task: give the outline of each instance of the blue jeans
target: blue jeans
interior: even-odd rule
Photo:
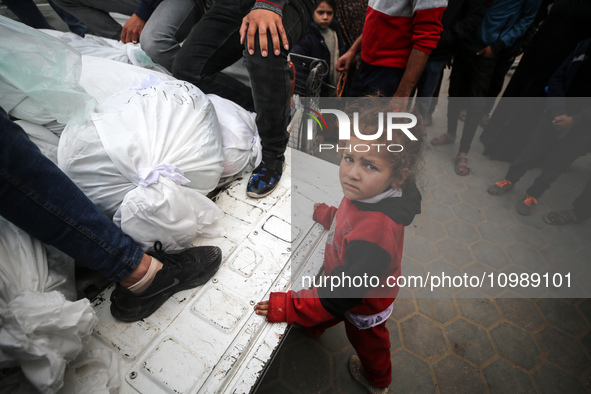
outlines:
[[[140,40],[141,47],[152,60],[156,63],[171,71],[174,60],[180,48],[180,43],[186,39],[192,29],[205,13],[205,0],[196,1],[194,0],[163,0],[156,8],[150,17],[141,33]]]
[[[33,0],[3,0],[3,2],[22,22],[34,28],[41,29],[54,29],[47,21]],[[83,37],[87,33],[88,29],[85,25],[73,16],[55,5],[52,0],[48,0],[50,5],[61,19],[66,22],[70,30],[76,34]]]
[[[416,106],[420,114],[424,117],[431,114],[430,108],[434,93],[436,89],[445,68],[446,60],[433,60],[429,59],[426,64],[422,74],[417,84],[417,91]]]
[[[280,56],[276,56],[271,52],[268,57],[263,57],[260,52],[257,34],[255,45],[255,54],[251,56],[240,42],[239,31],[243,17],[249,13],[254,4],[254,0],[218,0],[192,30],[177,55],[172,68],[175,77],[192,83],[208,94],[215,94],[233,101],[244,108],[257,113],[256,120],[265,158],[280,158],[285,151],[288,140],[287,126],[289,122],[290,81],[287,60],[288,52],[282,47]],[[296,44],[308,28],[313,9],[313,2],[309,0],[292,0],[283,9],[283,24],[291,47]],[[250,78],[252,89],[233,78],[220,72],[243,57]],[[268,46],[272,49],[272,42],[268,34]]]
[[[16,225],[34,237],[57,248],[72,257],[78,262],[98,272],[109,280],[119,281],[127,277],[137,266],[144,253],[130,237],[126,235],[91,202],[83,193],[55,164],[45,157],[19,126],[10,120],[5,111],[0,107],[0,190],[0,215]]]

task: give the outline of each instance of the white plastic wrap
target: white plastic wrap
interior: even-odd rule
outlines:
[[[62,386],[66,363],[77,357],[82,349],[84,342],[88,339],[97,320],[95,313],[87,300],[67,301],[64,294],[71,300],[75,300],[74,275],[73,260],[55,249],[47,246],[33,238],[17,227],[0,217],[0,297],[0,368],[20,366],[23,374],[36,389],[45,393],[54,393]],[[14,390],[26,390],[28,385],[11,376],[8,382],[1,382],[0,386],[14,385]]]
[[[254,170],[260,162],[262,158],[262,147],[256,124],[256,114],[248,111],[231,101],[220,97],[216,95],[211,94],[207,95],[213,104],[217,115],[223,140],[224,164],[224,170],[222,174],[222,183],[242,173]]]
[[[59,140],[58,136],[57,136],[46,127],[26,121],[18,120],[15,123],[22,127],[31,140],[40,148],[41,152],[53,162],[57,165],[57,152]]]
[[[128,43],[126,44],[112,39],[95,36],[87,33],[84,38],[70,32],[63,32],[55,30],[39,30],[44,33],[56,38],[65,43],[71,46],[83,55],[87,55],[135,65],[144,68],[156,70],[166,74],[170,74],[165,68],[154,63],[151,59],[141,48],[139,44]]]
[[[103,100],[91,115],[91,120],[81,126],[67,126],[62,135],[58,150],[58,164],[101,210],[112,216],[114,221],[146,250],[158,239],[168,251],[189,247],[197,235],[220,235],[220,230],[213,224],[222,213],[205,195],[215,188],[223,170],[222,142],[213,106],[204,94],[191,84],[179,81],[168,81],[143,89],[125,91]]]

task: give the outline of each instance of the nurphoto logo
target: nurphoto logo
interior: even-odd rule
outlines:
[[[336,116],[338,124],[338,140],[351,140],[351,129],[357,139],[365,141],[375,141],[382,137],[385,131],[388,142],[392,140],[392,136],[395,131],[402,131],[411,141],[418,141],[409,129],[413,127],[417,124],[417,120],[416,116],[410,113],[400,112],[381,112],[377,113],[378,121],[378,126],[375,134],[362,134],[359,130],[359,112],[353,112],[353,120],[343,111],[335,109],[320,109],[320,113],[308,107],[304,109],[311,111],[305,114],[310,117],[307,122],[307,140],[314,140],[313,126],[314,128],[314,120],[318,125],[321,131],[328,132],[328,126],[326,121],[322,114],[331,114]],[[377,150],[386,149],[390,152],[400,152],[405,148],[400,144],[357,144],[344,147],[332,144],[328,144],[320,143],[318,151],[334,149],[338,152],[340,150],[349,150],[353,149],[357,152],[366,152],[370,150],[372,146],[377,148]],[[401,122],[406,119],[408,122]]]

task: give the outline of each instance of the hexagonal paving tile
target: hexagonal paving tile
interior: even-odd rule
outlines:
[[[505,245],[511,245],[514,241],[510,234],[502,227],[490,222],[486,222],[478,225],[477,227],[482,239],[486,239],[488,241],[496,244]]]
[[[560,299],[542,299],[538,301],[538,305],[549,323],[574,335],[579,335],[583,330],[587,331],[590,327],[573,304],[572,302]]]
[[[502,315],[508,320],[518,326],[528,331],[531,331],[539,327],[544,324],[544,320],[536,307],[535,303],[528,299],[520,298],[500,298],[495,300],[496,303],[500,310]]]
[[[437,384],[442,394],[469,394],[486,392],[486,386],[476,367],[454,355],[450,355],[433,365],[434,372],[437,380]]]
[[[420,315],[415,315],[400,324],[403,341],[407,349],[412,351],[425,358],[439,356],[447,351],[447,345],[443,334],[440,328],[433,323],[430,319]]]
[[[580,310],[583,315],[587,320],[587,321],[591,323],[591,299],[587,299],[578,305],[579,310]]]
[[[472,250],[477,260],[493,268],[497,269],[501,269],[506,266],[510,264],[509,260],[503,249],[490,243],[483,240],[478,242],[470,247]]]
[[[545,363],[534,375],[534,377],[540,390],[544,394],[566,393],[573,394],[582,394],[589,393],[583,387],[577,378],[562,371],[554,366]]]
[[[346,333],[345,329],[344,324],[339,324],[327,329],[321,336],[313,340],[320,346],[325,348],[329,352],[335,352],[340,351],[347,347],[351,346]]]
[[[461,201],[455,191],[445,186],[439,186],[430,190],[432,194],[434,199],[443,203],[447,205],[453,205]]]
[[[418,237],[413,237],[405,239],[404,250],[404,254],[409,257],[419,262],[426,263],[435,260],[437,257],[437,253],[434,247],[430,242],[425,240]]]
[[[386,326],[389,332],[390,341],[391,345],[391,350],[394,350],[400,347],[401,347],[401,343],[399,331],[398,326],[395,320],[391,319],[387,319]]]
[[[446,261],[452,264],[460,267],[465,266],[473,262],[473,258],[467,245],[452,239],[446,238],[436,243],[436,247],[440,256]]]
[[[576,274],[582,271],[588,265],[588,261],[580,263],[575,254],[568,250],[552,245],[548,245],[540,250],[540,255],[547,263],[549,267],[549,270],[566,273],[569,272]]]
[[[363,387],[352,377],[349,371],[348,364],[349,360],[352,355],[356,354],[356,353],[353,347],[338,353],[334,357],[334,368],[335,382],[337,387],[346,393],[356,392],[360,393],[364,391]],[[303,376],[298,377],[305,381],[307,377]],[[306,390],[303,392],[310,392],[310,390]]]
[[[283,356],[283,381],[286,386],[297,392],[302,392],[321,391],[329,386],[331,373],[330,372],[331,366],[329,355],[322,350],[321,347],[310,345],[308,341],[299,341],[296,346],[292,346],[285,350]],[[301,378],[306,375],[306,379]]]
[[[434,262],[427,265],[426,268],[427,272],[432,276],[435,275],[441,277],[442,275],[457,276],[461,275],[460,269],[454,265],[442,260],[438,260]]]
[[[575,229],[571,227],[567,226],[548,226],[541,231],[541,232],[547,240],[551,244],[562,247],[568,249],[575,250],[581,245],[578,241],[574,236]]]
[[[420,311],[431,318],[436,320],[441,323],[445,323],[458,315],[453,299],[451,297],[447,298],[421,298],[422,293],[428,297],[432,294],[425,294],[426,293],[431,293],[429,289],[418,290],[416,294],[418,306]]]
[[[481,364],[494,355],[494,351],[485,330],[463,319],[458,319],[446,327],[446,332],[453,352],[459,356],[467,359],[477,364]]]
[[[463,277],[466,283],[465,289],[477,289],[489,298],[501,297],[504,293],[506,289],[495,286],[493,278],[497,273],[496,271],[478,262],[476,262],[463,269],[464,273]]]
[[[448,173],[438,176],[438,180],[440,185],[445,185],[451,188],[459,193],[466,188],[463,177],[458,177],[452,164],[449,166],[444,166],[444,170]]]
[[[473,290],[468,290],[461,293],[456,297],[456,301],[460,309],[462,315],[471,320],[485,327],[489,326],[498,320],[500,316],[495,306],[491,300],[486,298],[482,298]]]
[[[528,333],[508,323],[503,323],[490,331],[491,335],[500,354],[504,357],[518,365],[526,369],[531,369],[540,361],[539,350],[532,338]]]
[[[548,243],[543,236],[539,232],[534,230],[530,227],[520,224],[509,229],[509,231],[513,237],[519,244],[535,249],[540,249]]]
[[[511,212],[505,209],[493,205],[482,207],[482,212],[488,220],[488,221],[504,227],[508,228],[516,224],[516,221]]]
[[[463,243],[470,244],[476,242],[479,238],[478,234],[474,226],[458,219],[457,219],[444,223],[448,233],[451,238]]]
[[[591,362],[588,357],[582,349],[580,344],[572,337],[563,333],[552,327],[546,327],[535,336],[542,350],[548,353],[548,360],[567,370],[576,375],[580,374],[591,366]]]
[[[445,231],[441,223],[435,220],[423,215],[418,215],[411,225],[414,229],[414,234],[427,239],[434,242],[445,237],[446,235]]]
[[[393,374],[392,375],[393,379],[390,387],[394,392],[405,393],[435,393],[435,386],[429,369],[429,365],[420,359],[406,351],[403,350],[396,353],[391,356]]]
[[[401,298],[399,297],[395,300],[392,313],[391,318],[396,319],[394,320],[400,321],[411,315],[416,312],[416,309],[413,298]]]
[[[480,209],[468,204],[464,203],[453,205],[452,209],[457,217],[468,223],[475,224],[482,223],[485,219],[482,214]]]
[[[491,394],[520,393],[537,393],[528,375],[524,372],[511,366],[503,360],[498,359],[482,370],[486,380],[491,393]]]
[[[430,201],[423,204],[421,208],[422,208],[422,215],[424,215],[440,222],[444,222],[453,218],[454,215],[449,207],[436,201]]]
[[[489,205],[489,200],[488,202],[486,190],[481,190],[467,189],[457,193],[462,201],[476,209],[480,210],[484,206]]]
[[[520,267],[524,268],[530,271],[535,272],[542,273],[547,268],[547,264],[535,250],[529,248],[519,244],[515,244],[506,248],[507,253],[512,262]]]

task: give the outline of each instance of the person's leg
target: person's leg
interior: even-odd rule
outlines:
[[[347,335],[349,340],[356,351],[367,377],[372,384],[377,387],[386,387],[391,383],[392,377],[392,366],[390,356],[390,342],[389,333],[386,325],[386,321],[379,325],[368,329],[361,330],[346,320],[344,320]]]
[[[54,29],[47,21],[33,0],[2,0],[9,10],[13,12],[22,22],[31,27],[38,29]]]
[[[52,0],[48,0],[48,2],[53,9],[60,18],[67,24],[70,31],[82,37],[88,32],[88,28],[85,24],[80,21],[75,17],[62,9],[55,4]]]
[[[495,67],[496,59],[492,59],[481,56],[477,56],[473,54],[469,60],[470,73],[469,90],[468,110],[462,133],[462,137],[460,143],[459,154],[467,154],[469,151],[480,121],[485,112],[486,99],[485,97],[488,91]]]
[[[578,222],[581,223],[585,221],[591,217],[591,177],[587,182],[583,191],[579,197],[574,201],[573,206],[574,213]]]
[[[484,111],[486,116],[490,116],[497,97],[502,90],[505,81],[505,77],[510,68],[514,64],[515,57],[512,52],[507,51],[503,51],[499,56],[496,63],[493,74],[490,81],[489,88],[486,95],[487,97],[485,104]]]
[[[343,318],[339,317],[336,317],[332,319],[314,326],[308,327],[303,327],[303,331],[310,337],[315,338],[319,337],[328,329],[343,321]]]
[[[579,157],[587,153],[591,144],[591,136],[587,125],[580,125],[575,127],[563,138],[549,150],[549,156],[543,163],[540,175],[534,181],[533,185],[527,189],[527,194],[537,199],[541,197],[546,190],[550,188],[551,184]]]
[[[251,88],[220,71],[233,64],[243,56],[244,47],[240,42],[239,30],[243,18],[252,8],[254,1],[250,0],[218,0],[191,31],[178,52],[172,66],[172,73],[176,78],[190,82],[207,94],[215,94],[233,101],[249,111],[255,111]]]
[[[517,158],[511,164],[506,174],[505,178],[514,184],[528,171],[536,166],[540,160],[544,158],[552,148],[556,145],[558,134],[552,126],[551,120],[548,115],[544,115],[536,127],[528,144]]]
[[[141,47],[154,62],[161,65],[171,72],[175,57],[180,48],[180,43],[185,40],[193,28],[205,13],[205,0],[196,1],[194,0],[165,0],[159,4],[150,17],[142,31],[140,41]]]
[[[469,55],[466,49],[461,48],[456,51],[450,75],[448,94],[447,123],[447,134],[453,138],[457,135],[458,121],[460,113],[466,106],[466,98],[469,93],[467,87],[469,83],[471,69],[469,66]]]
[[[126,15],[132,15],[139,4],[139,0],[53,0],[57,6],[74,16],[88,27],[89,33],[103,37],[119,40],[120,38],[122,27],[118,22],[109,15],[109,12],[114,12]]]
[[[144,252],[93,204],[72,181],[31,142],[22,129],[8,118],[7,114],[0,108],[0,128],[3,137],[0,141],[0,214],[4,217],[36,238],[61,250],[81,263],[98,272],[103,276],[113,281],[119,281],[129,276],[139,263]]]
[[[426,65],[417,85],[417,91],[416,106],[420,114],[425,118],[431,114],[430,109],[434,93],[438,84],[441,79],[445,65],[445,60],[429,60]]]

